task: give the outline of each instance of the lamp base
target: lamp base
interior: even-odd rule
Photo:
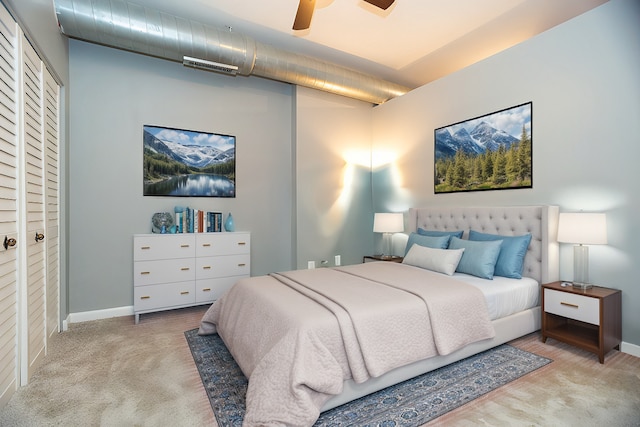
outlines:
[[[592,284],[584,283],[572,282],[572,287],[583,290],[589,289],[593,287],[593,285]]]

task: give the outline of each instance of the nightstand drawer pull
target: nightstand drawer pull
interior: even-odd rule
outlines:
[[[242,246],[247,244],[244,242],[238,242],[238,245]]]
[[[183,248],[188,248],[191,246],[188,244],[181,244],[180,247]]]
[[[179,294],[184,295],[188,295],[189,293],[189,291],[183,291]]]
[[[143,271],[139,273],[142,275],[147,275],[151,273],[148,271]]]
[[[207,292],[211,291],[211,288],[203,288],[202,290],[203,292]]]
[[[579,308],[579,305],[578,305],[564,302],[560,302],[560,304],[566,306],[575,308]]]
[[[204,271],[205,270],[208,270],[212,268],[211,266],[203,266]]]
[[[150,246],[143,246],[142,245],[141,250],[146,250],[150,249]]]
[[[239,263],[238,265],[239,267],[243,267],[247,265],[244,263]]]
[[[204,247],[209,247],[212,245],[209,243],[205,243],[201,245]]]
[[[183,267],[182,266],[181,271],[187,271],[191,268],[187,267]]]
[[[149,299],[152,297],[148,296],[141,296],[140,299],[142,300]]]

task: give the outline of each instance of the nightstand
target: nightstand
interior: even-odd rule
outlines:
[[[363,256],[363,263],[368,261],[366,260],[373,261],[384,261],[400,263],[403,261],[403,257],[397,256],[375,255],[365,255],[367,256]]]
[[[604,356],[612,349],[619,349],[621,341],[621,291],[603,287],[595,286],[585,290],[574,288],[570,285],[563,287],[560,281],[542,285],[542,341],[546,342],[546,338],[552,338],[594,353],[598,355],[600,363],[604,363]]]

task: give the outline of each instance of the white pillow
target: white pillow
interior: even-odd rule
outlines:
[[[443,273],[451,276],[455,271],[465,249],[438,249],[417,245],[413,245],[403,259],[403,263],[426,269],[437,272]]]

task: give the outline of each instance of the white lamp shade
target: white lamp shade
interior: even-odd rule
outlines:
[[[373,231],[381,233],[389,233],[402,232],[404,229],[404,222],[402,213],[375,213],[374,218],[374,224]]]
[[[560,242],[580,244],[607,244],[607,239],[606,216],[604,213],[581,213],[560,213],[559,220],[557,240]]]

